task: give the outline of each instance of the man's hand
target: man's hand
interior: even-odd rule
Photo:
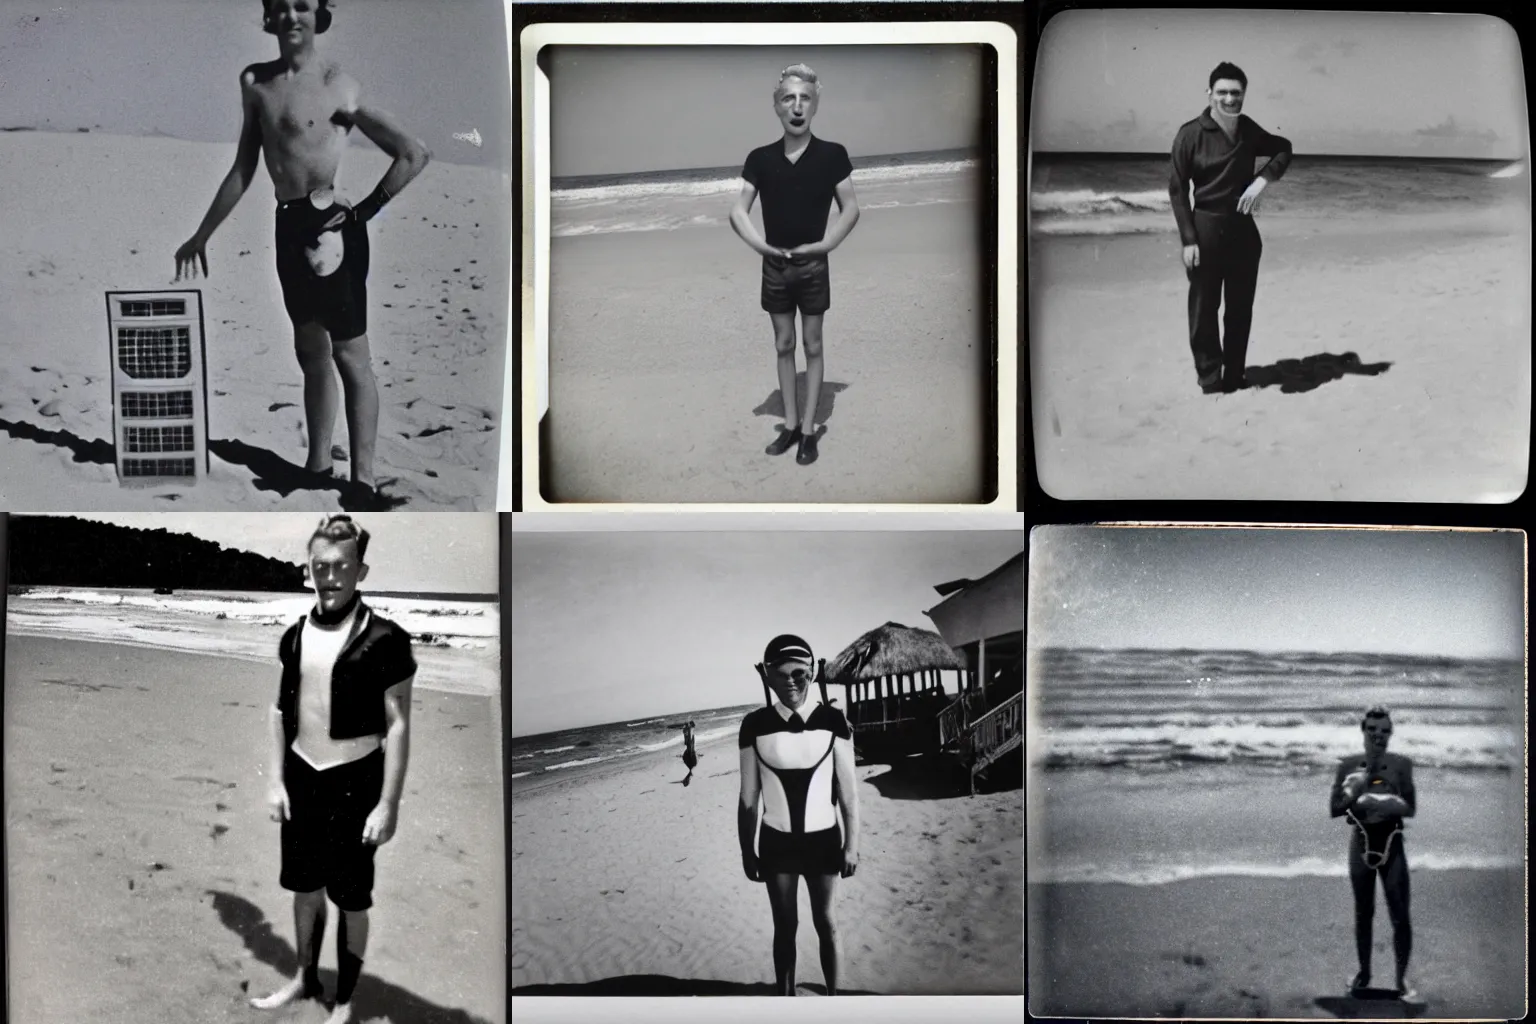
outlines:
[[[388,842],[392,837],[396,827],[397,812],[396,807],[386,801],[380,801],[369,814],[364,826],[362,837],[363,842],[371,845],[380,846]]]
[[[267,796],[271,820],[276,821],[290,820],[291,814],[289,800],[284,783],[280,780],[274,780],[269,785]]]
[[[174,281],[181,281],[184,275],[189,280],[197,277],[197,267],[200,262],[203,276],[208,276],[208,266],[206,252],[206,240],[195,235],[176,250],[175,254],[176,274]]]
[[[762,882],[760,867],[758,859],[755,853],[751,851],[748,851],[743,854],[742,863],[744,872],[749,880],[753,882]]]
[[[800,245],[787,250],[787,256],[792,259],[797,258],[809,258],[827,255],[829,250],[824,242],[814,242]]]
[[[1192,270],[1199,266],[1200,257],[1198,245],[1184,245],[1182,251],[1182,258],[1187,271]]]
[[[840,873],[842,878],[850,878],[855,874],[859,860],[859,852],[856,847],[850,847],[844,849],[844,863]]]
[[[1240,213],[1251,215],[1257,212],[1261,195],[1269,181],[1263,177],[1258,177],[1251,183],[1238,200],[1237,208]]]

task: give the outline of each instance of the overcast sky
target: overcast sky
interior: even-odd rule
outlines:
[[[1044,527],[1031,533],[1029,611],[1030,646],[1188,648],[1521,657],[1524,649],[1523,535],[1511,532],[1254,530]]]
[[[1250,80],[1244,112],[1268,130],[1291,139],[1297,154],[1419,156],[1513,159],[1524,155],[1528,146],[1523,74],[1517,36],[1507,23],[1487,16],[1269,11],[1143,10],[1065,12],[1048,23],[1040,41],[1030,131],[1034,150],[1167,153],[1177,128],[1206,107],[1209,72],[1224,60],[1237,64]]]
[[[371,533],[367,561],[371,568],[364,590],[497,593],[499,546],[496,513],[418,512],[399,510],[385,514],[358,514],[353,518]],[[322,517],[311,513],[269,512],[255,513],[179,512],[166,511],[80,517],[144,529],[163,528],[171,532],[191,534],[230,547],[300,564],[305,556],[307,541]]]
[[[0,126],[70,131],[82,128],[129,135],[163,134],[187,140],[235,143],[240,125],[239,72],[245,65],[278,57],[276,38],[262,31],[259,0],[6,0],[0,21]],[[503,0],[343,0],[335,5],[332,28],[317,38],[317,47],[361,82],[364,100],[391,113],[440,160],[510,169],[510,88]],[[452,137],[473,129],[482,137],[480,148]],[[352,143],[373,147],[355,131]],[[200,190],[195,205],[207,202]]]
[[[806,639],[818,657],[832,658],[861,634],[890,620],[934,631],[924,612],[942,601],[932,586],[954,579],[982,577],[1024,549],[1022,531],[808,533],[760,530],[749,532],[642,533],[622,531],[567,534],[514,532],[512,547],[512,735],[519,736],[661,714],[748,703],[762,698],[761,684],[753,668],[772,636],[792,632]]]
[[[783,129],[772,108],[779,71],[794,63],[808,63],[818,74],[823,91],[812,129],[815,135],[844,144],[852,157],[974,147],[978,144],[981,110],[981,48],[963,45],[749,47],[745,46],[551,46],[550,50],[551,177],[559,177],[741,165],[749,151],[782,136]]]

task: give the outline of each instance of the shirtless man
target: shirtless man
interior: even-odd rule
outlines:
[[[1386,752],[1393,728],[1388,710],[1378,705],[1370,709],[1361,721],[1365,755],[1343,759],[1339,764],[1330,796],[1330,816],[1345,816],[1354,828],[1349,851],[1350,878],[1354,896],[1356,941],[1360,970],[1350,985],[1351,992],[1369,987],[1371,976],[1371,950],[1376,878],[1380,874],[1386,902],[1393,929],[1396,964],[1396,995],[1404,1000],[1416,995],[1405,979],[1411,948],[1411,932],[1409,914],[1409,871],[1402,839],[1402,819],[1416,814],[1416,796],[1410,759]]]
[[[368,935],[375,850],[393,837],[408,757],[411,689],[416,669],[408,633],[364,604],[356,587],[367,576],[366,551],[370,535],[344,514],[323,519],[310,540],[306,574],[318,597],[314,609],[285,632],[278,648],[282,673],[279,697],[270,714],[272,749],[268,796],[273,820],[281,820],[281,887],[293,892],[298,971],[288,985],[251,1003],[263,1011],[322,994],[318,965],[328,897],[341,912],[336,939],[338,972],[336,1003],[326,1024],[345,1024],[352,1020],[351,998],[361,971]]]
[[[729,218],[732,227],[745,243],[763,256],[760,305],[771,317],[777,356],[777,371],[785,412],[784,430],[765,450],[777,456],[798,442],[796,462],[804,466],[816,462],[818,437],[814,420],[824,376],[822,345],[823,318],[831,303],[827,255],[844,241],[860,217],[851,175],[852,166],[844,146],[812,136],[810,126],[818,108],[821,87],[816,72],[802,63],[784,69],[774,92],[774,107],[783,127],[782,139],[750,151],[742,171],[743,186]],[[806,408],[797,416],[795,313],[798,307],[802,320],[807,371]],[[759,234],[749,215],[758,193],[762,192],[764,233]],[[834,199],[841,213],[828,231],[829,209]]]
[[[684,786],[691,785],[691,777],[700,757],[695,749],[694,722],[690,720],[685,724],[684,731],[685,750],[681,756],[689,772],[683,781]]]
[[[808,643],[794,635],[781,635],[769,643],[759,670],[779,701],[746,715],[739,733],[741,776],[738,830],[744,872],[750,881],[765,883],[774,919],[773,955],[778,995],[796,996],[795,979],[798,881],[805,876],[828,996],[837,994],[840,949],[833,909],[838,877],[852,877],[859,862],[859,815],[851,729],[843,713],[810,694],[816,671]]]
[[[208,273],[206,244],[251,184],[259,155],[263,154],[278,202],[276,232],[277,269],[303,375],[308,442],[306,469],[329,478],[333,470],[332,434],[338,399],[333,363],[341,378],[350,446],[351,498],[364,504],[378,504],[374,462],[379,400],[366,331],[366,279],[369,257],[366,222],[423,170],[431,156],[423,144],[405,133],[389,114],[363,103],[359,83],[315,50],[314,37],[330,26],[329,0],[263,0],[265,30],[278,36],[280,59],[247,67],[240,74],[243,119],[235,159],[196,233],[176,251],[177,281]],[[350,130],[355,127],[394,160],[376,189],[353,207],[336,197],[333,185]]]

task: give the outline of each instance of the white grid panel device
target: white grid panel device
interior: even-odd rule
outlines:
[[[121,484],[150,486],[171,483],[195,483],[208,473],[206,369],[201,294],[198,290],[148,292],[106,292],[112,368],[113,429],[117,468]]]

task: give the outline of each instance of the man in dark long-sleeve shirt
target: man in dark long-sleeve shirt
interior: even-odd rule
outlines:
[[[1190,285],[1188,305],[1191,348],[1200,385],[1206,393],[1237,390],[1245,386],[1244,369],[1262,242],[1252,217],[1264,188],[1282,176],[1292,157],[1291,142],[1267,132],[1241,112],[1248,79],[1236,65],[1223,62],[1210,74],[1210,108],[1180,127],[1173,144],[1170,195],[1183,249],[1183,259]],[[1216,320],[1225,286],[1225,345]],[[1254,173],[1255,157],[1271,158],[1257,177]],[[1190,207],[1189,184],[1194,183],[1194,206]]]

